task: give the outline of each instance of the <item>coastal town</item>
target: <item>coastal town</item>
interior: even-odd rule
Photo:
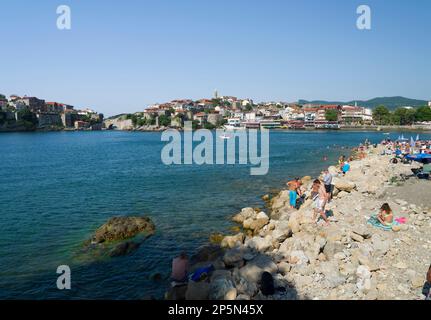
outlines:
[[[431,129],[431,102],[424,102],[424,106],[401,106],[391,111],[383,105],[373,108],[360,106],[357,102],[350,104],[338,104],[286,102],[263,102],[255,103],[253,99],[247,98],[239,98],[232,96],[220,96],[216,89],[212,98],[206,98],[197,100],[183,99],[151,105],[142,111],[132,114],[123,114],[104,120],[106,129],[148,131],[163,130],[167,128],[182,129],[186,121],[192,122],[194,128],[201,128],[210,129],[221,128],[229,130],[240,129],[290,129],[294,130],[317,129],[327,129],[336,130],[346,128],[361,128],[384,125],[410,126],[414,125],[419,129]]]
[[[5,131],[33,131],[37,130],[44,131],[73,130],[101,130],[103,125],[103,114],[96,112],[89,108],[78,110],[73,106],[68,104],[56,102],[50,102],[35,97],[11,95],[8,99],[5,95],[0,94],[0,132]]]
[[[11,95],[8,99],[5,95],[0,94],[0,131],[48,131],[71,130],[118,130],[141,131],[162,131],[169,128],[182,129],[187,121],[192,122],[194,129],[199,128],[211,129],[222,128],[227,130],[242,129],[288,129],[292,130],[323,129],[333,130],[355,128],[377,129],[381,126],[409,126],[415,129],[426,130],[431,130],[431,101],[425,102],[423,106],[401,106],[391,110],[382,104],[374,108],[361,106],[356,102],[350,104],[287,102],[262,102],[256,103],[250,98],[239,98],[232,96],[220,96],[216,90],[213,97],[196,100],[188,99],[179,99],[168,102],[154,104],[147,107],[142,111],[131,114],[122,114],[104,119],[104,115],[95,111],[91,108],[77,109],[71,105],[59,102],[51,102],[35,97]]]

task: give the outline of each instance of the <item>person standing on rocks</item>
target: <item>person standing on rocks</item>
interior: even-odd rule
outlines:
[[[179,257],[174,258],[172,262],[172,269],[171,280],[177,282],[187,282],[189,267],[189,262],[187,254],[184,252],[182,252]]]
[[[332,181],[333,177],[331,173],[330,173],[328,169],[324,170],[323,180],[326,193],[327,193],[327,202],[331,202],[330,201],[332,198]]]
[[[313,220],[316,220],[318,215],[327,223],[325,224],[329,224],[328,218],[325,213],[325,208],[327,199],[327,195],[324,187],[320,180],[316,179],[313,183],[312,190],[312,198],[314,202],[314,211]]]

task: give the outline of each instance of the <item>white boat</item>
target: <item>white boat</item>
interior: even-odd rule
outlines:
[[[240,129],[244,129],[244,127],[241,127],[241,120],[238,118],[230,118],[229,120],[228,118],[227,124],[224,125],[224,129],[228,131],[231,131]]]

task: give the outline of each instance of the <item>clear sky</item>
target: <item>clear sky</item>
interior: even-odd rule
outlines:
[[[127,0],[123,1],[95,0],[43,0],[2,0],[0,6],[0,93],[38,96],[47,100],[72,104],[78,107],[91,107],[108,115],[141,110],[149,104],[180,98],[196,99],[211,96],[216,88],[221,95],[233,95],[258,101],[271,100],[294,101],[300,98],[309,99],[348,100],[398,95],[427,100],[431,98],[431,0],[314,0]],[[72,30],[58,31],[56,8],[64,3],[72,9]],[[358,30],[356,7],[364,3],[371,7],[372,30]]]

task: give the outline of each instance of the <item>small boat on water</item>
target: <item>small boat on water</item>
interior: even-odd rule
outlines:
[[[390,135],[390,133],[382,133],[385,135]]]
[[[224,140],[227,140],[231,138],[228,134],[227,136],[225,133],[222,135],[218,137]]]

